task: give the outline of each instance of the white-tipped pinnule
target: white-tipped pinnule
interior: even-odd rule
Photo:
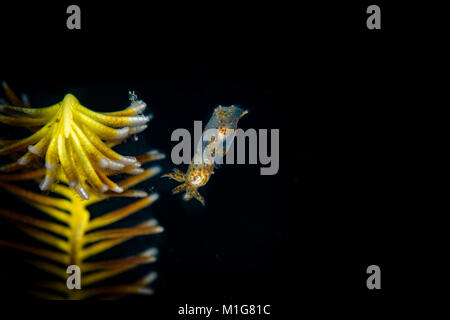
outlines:
[[[144,131],[148,126],[149,125],[138,125],[140,126],[131,127],[129,133],[130,134],[137,134]]]
[[[150,295],[154,294],[154,293],[153,289],[145,287],[142,287],[138,289],[137,293],[146,295]]]
[[[149,197],[150,202],[154,202],[159,199],[159,194],[157,193],[152,193]]]
[[[100,190],[103,194],[105,192],[110,188],[108,186],[104,184],[101,188]]]
[[[156,229],[155,232],[155,233],[159,233],[164,231],[164,228],[162,226],[158,225],[158,221],[155,219],[150,219],[146,224],[150,227],[154,227]]]
[[[104,169],[109,167],[109,160],[105,158],[102,158],[99,162],[99,166]]]
[[[153,247],[154,248],[150,248],[143,252],[142,255],[146,257],[155,257],[158,253],[158,249]]]
[[[111,189],[113,192],[117,193],[121,193],[123,192],[123,188],[117,185]]]
[[[140,168],[134,168],[128,171],[128,173],[132,175],[136,175],[140,174],[144,172],[144,169]]]
[[[75,188],[78,183],[77,181],[70,181],[69,183],[69,187],[74,188]]]
[[[125,166],[124,164],[117,161],[111,160],[109,160],[108,165],[109,168],[113,170],[120,170],[124,168]]]
[[[140,190],[130,190],[128,196],[131,197],[140,198],[144,198],[148,196],[148,193],[144,191]]]
[[[160,174],[162,171],[162,167],[160,166],[154,166],[149,169],[152,171],[151,176],[154,176]]]
[[[138,161],[137,160],[135,157],[127,156],[122,156],[118,161],[125,164],[126,165],[132,164]]]
[[[46,175],[44,179],[40,184],[39,187],[41,191],[43,191],[48,190],[54,181],[54,177],[49,175]]]
[[[159,223],[156,219],[153,218],[149,220],[148,219],[147,224],[150,228],[151,227],[157,226]]]
[[[45,163],[45,167],[47,170],[54,171],[55,168],[54,165],[47,162]]]
[[[119,139],[126,138],[128,136],[130,128],[128,127],[123,127],[125,128],[118,129],[116,130],[117,134],[116,132],[116,137],[114,138]]]
[[[82,184],[78,184],[75,189],[82,199],[87,200],[89,199],[89,195],[85,189],[80,185]]]
[[[130,165],[132,169],[133,168],[139,168],[143,165],[139,162],[136,162]]]
[[[109,168],[113,170],[120,170],[124,168],[125,166],[124,164],[117,161],[111,160],[106,158],[102,158],[99,163],[99,166],[104,169]]]
[[[153,156],[153,160],[158,160],[167,158],[165,154],[160,152],[157,150],[152,150],[148,152],[147,153],[152,155]]]
[[[42,157],[44,156],[47,150],[47,146],[45,145],[39,145],[39,143],[38,143],[34,145],[29,145],[27,148],[27,150],[31,153],[32,153],[37,156]]]
[[[147,284],[147,285],[153,282],[157,279],[158,275],[155,271],[150,272],[148,275],[147,274],[143,280],[143,282]]]
[[[29,152],[30,152],[36,155],[41,156],[42,149],[41,151],[41,149],[36,147],[33,145],[29,145],[27,148]]]
[[[159,199],[159,194],[155,192],[149,195],[147,193],[146,197],[147,199],[149,204],[151,204]],[[138,192],[143,192],[140,190],[131,190],[133,193]],[[133,194],[133,196],[137,197],[136,194]]]
[[[131,126],[135,126],[142,125],[146,124],[150,119],[150,117],[141,115],[137,116],[129,117],[130,123]]]
[[[147,106],[145,102],[141,100],[134,100],[136,101],[132,101],[132,102],[128,108],[133,109],[134,109],[137,114],[143,112]]]
[[[17,161],[18,164],[22,166],[23,166],[27,165],[30,161],[30,158],[25,156],[21,156],[23,157],[20,157]]]

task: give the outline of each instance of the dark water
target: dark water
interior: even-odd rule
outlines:
[[[33,104],[43,106],[58,102],[70,91],[87,107],[98,111],[117,110],[128,105],[128,91],[133,90],[147,103],[154,118],[136,143],[132,139],[118,148],[121,153],[136,154],[155,148],[169,155],[174,144],[170,138],[174,129],[185,128],[192,132],[194,120],[207,121],[215,106],[237,104],[250,111],[239,123],[240,128],[280,129],[280,169],[276,176],[260,176],[260,165],[223,165],[200,191],[206,200],[206,208],[194,200],[188,203],[169,193],[175,182],[156,178],[147,181],[143,189],[158,191],[160,200],[150,208],[150,214],[158,219],[166,231],[158,240],[142,238],[120,249],[125,253],[152,240],[160,247],[159,261],[154,265],[160,276],[155,285],[155,298],[168,307],[162,311],[172,314],[178,305],[189,303],[240,303],[273,304],[279,314],[322,300],[332,293],[346,301],[379,302],[387,294],[367,293],[365,268],[373,262],[388,270],[385,279],[395,290],[401,286],[392,276],[399,272],[398,235],[405,217],[394,214],[395,188],[389,181],[397,181],[384,155],[392,151],[388,134],[396,98],[393,89],[399,82],[390,75],[395,62],[387,49],[396,45],[397,35],[383,29],[378,34],[368,34],[365,25],[365,5],[349,6],[337,16],[337,8],[266,4],[244,5],[239,3],[193,4],[93,4],[82,1],[82,30],[70,31],[65,28],[65,2],[55,5],[11,6],[4,42],[6,46],[0,76],[18,91],[28,93]],[[312,113],[314,105],[323,142],[318,145],[319,159],[324,165],[319,177],[313,179],[312,160]],[[4,283],[13,284],[14,278],[27,272],[2,262]],[[169,158],[160,162],[165,172],[174,167]],[[390,10],[386,17],[386,26],[395,27]],[[343,17],[340,24],[332,24],[328,16]],[[1,127],[5,137],[13,133]],[[21,297],[22,291],[17,289],[13,296]],[[12,230],[5,230],[2,235],[12,234]]]
[[[168,158],[160,162],[166,172],[174,167],[170,160],[172,130],[183,127],[193,132],[193,120],[207,121],[215,106],[237,104],[249,110],[249,114],[239,122],[241,128],[280,129],[281,147],[279,174],[272,176],[260,176],[260,165],[222,165],[204,188],[199,189],[207,201],[204,208],[194,200],[186,204],[179,196],[171,196],[170,191],[177,183],[157,177],[146,182],[143,189],[160,192],[160,200],[149,209],[166,230],[161,237],[143,237],[121,246],[118,251],[126,255],[149,243],[155,243],[160,249],[159,261],[153,266],[160,274],[155,286],[155,296],[170,301],[186,301],[196,299],[213,302],[236,301],[240,298],[249,298],[257,304],[260,296],[265,303],[285,292],[293,266],[292,259],[297,259],[301,253],[290,249],[294,245],[293,235],[303,227],[292,222],[300,215],[307,217],[310,213],[312,163],[311,130],[311,96],[309,92],[308,51],[297,50],[292,28],[298,23],[289,19],[281,26],[264,16],[268,8],[263,8],[264,13],[250,11],[235,12],[226,20],[227,11],[217,10],[209,18],[198,20],[200,14],[188,15],[150,6],[145,11],[113,6],[105,8],[90,5],[82,6],[83,23],[81,32],[69,32],[56,24],[62,20],[42,21],[29,12],[23,14],[38,26],[34,29],[21,28],[15,37],[29,40],[29,48],[12,55],[2,75],[15,90],[28,93],[33,105],[44,106],[61,100],[70,91],[87,107],[99,111],[118,110],[128,105],[128,90],[134,90],[140,99],[146,101],[154,118],[145,132],[140,134],[137,143],[131,139],[117,148],[120,153],[133,155],[155,148],[167,154]],[[108,203],[92,209],[94,215],[107,209]],[[9,280],[17,276],[10,267],[6,267]],[[58,6],[50,8],[46,15],[56,14]],[[105,20],[95,21],[95,14],[101,14]],[[161,9],[170,20],[159,17]]]

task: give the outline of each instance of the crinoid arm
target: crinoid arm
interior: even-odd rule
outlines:
[[[0,155],[9,155],[14,161],[3,166],[0,175],[0,189],[27,208],[27,212],[19,212],[8,203],[1,205],[10,207],[0,209],[0,218],[13,225],[28,236],[28,240],[21,243],[0,237],[0,245],[23,253],[27,263],[53,276],[54,280],[38,281],[36,289],[31,293],[45,299],[115,299],[131,293],[140,294],[153,294],[149,286],[156,278],[156,272],[147,270],[136,279],[125,283],[114,283],[115,277],[155,261],[158,253],[157,248],[147,246],[125,256],[115,254],[113,249],[136,237],[154,236],[164,230],[148,212],[147,208],[158,199],[159,194],[131,188],[159,174],[161,170],[160,166],[143,167],[145,163],[165,158],[164,154],[154,151],[134,157],[120,155],[111,149],[128,137],[145,129],[149,117],[142,115],[146,103],[136,99],[134,94],[130,95],[130,106],[122,111],[103,113],[94,112],[82,106],[74,96],[69,94],[61,102],[46,108],[31,108],[25,100],[20,100],[9,87],[3,85],[11,104],[3,103],[0,107],[0,122],[10,125],[23,126],[36,131],[25,139],[13,140],[0,140]],[[68,278],[67,267],[77,265],[81,271],[81,290],[70,290],[66,282]],[[128,175],[113,179],[119,173]],[[134,213],[133,219],[126,221]]]
[[[0,105],[0,122],[8,125],[26,127],[30,129],[38,127],[38,130],[26,138],[15,141],[3,140],[1,144],[0,155],[11,155],[16,152],[22,155],[15,162],[4,165],[1,169],[7,172],[30,167],[37,159],[41,159],[45,164],[46,172],[40,183],[41,190],[49,190],[54,183],[60,179],[67,180],[70,187],[75,189],[83,198],[89,197],[91,190],[100,194],[109,191],[120,193],[121,189],[104,174],[104,172],[138,174],[142,172],[139,161],[135,157],[125,156],[113,151],[110,146],[115,145],[132,135],[141,132],[146,129],[150,116],[143,115],[146,105],[142,100],[137,100],[135,94],[130,94],[130,105],[122,111],[110,112],[95,112],[83,106],[73,94],[67,94],[61,102],[44,108],[36,108],[24,107],[22,102],[19,106],[4,104]],[[11,102],[18,104],[20,101],[7,86]]]

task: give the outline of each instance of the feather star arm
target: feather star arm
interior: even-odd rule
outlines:
[[[34,108],[26,107],[22,102],[19,107],[6,104],[0,104],[0,122],[9,125],[27,127],[31,129],[40,128],[32,134],[24,139],[15,141],[1,140],[0,155],[11,155],[15,153],[25,153],[14,162],[1,167],[0,171],[9,172],[30,166],[40,158],[45,160],[45,174],[40,184],[40,190],[49,190],[56,180],[67,180],[70,187],[75,189],[82,198],[88,199],[90,193],[86,190],[91,189],[96,193],[102,194],[109,191],[120,193],[124,190],[108,178],[109,174],[120,173],[138,174],[143,171],[140,167],[140,163],[135,157],[123,156],[112,150],[110,146],[132,135],[144,131],[150,118],[142,114],[146,106],[145,102],[136,99],[135,94],[130,94],[130,106],[122,111],[112,112],[95,112],[83,106],[74,95],[68,93],[60,103],[44,108]],[[5,91],[12,102],[18,105],[20,100],[14,96],[11,90],[4,85]]]
[[[24,261],[58,278],[53,281],[38,281],[38,289],[32,291],[33,295],[49,299],[82,299],[86,298],[115,299],[131,293],[149,294],[153,292],[149,285],[155,280],[157,273],[153,271],[146,274],[137,281],[107,285],[103,282],[143,265],[156,261],[158,251],[156,247],[148,247],[130,256],[109,258],[97,257],[138,236],[155,235],[164,231],[156,220],[148,217],[146,208],[158,199],[158,193],[154,192],[150,194],[142,190],[132,190],[131,188],[161,173],[161,166],[153,166],[144,170],[141,164],[165,158],[164,154],[154,151],[133,157],[123,156],[111,149],[129,136],[145,129],[149,117],[142,115],[146,104],[137,100],[134,94],[130,95],[131,105],[126,110],[104,113],[94,112],[84,107],[71,95],[67,95],[62,102],[46,108],[34,109],[29,107],[28,99],[19,99],[4,82],[5,91],[13,106],[0,100],[0,122],[28,127],[34,133],[22,140],[0,140],[0,154],[8,155],[17,160],[2,167],[0,175],[0,188],[9,193],[23,203],[47,215],[51,219],[15,211],[10,208],[0,208],[0,218],[9,222],[33,239],[22,243],[0,239],[0,246],[23,252],[29,257]],[[83,275],[81,282],[82,290],[71,290],[65,285],[68,275],[66,271],[67,265],[78,265]],[[118,204],[100,215],[92,217],[90,206],[105,200],[114,201]],[[125,226],[108,228],[111,224],[118,223],[138,212],[141,222]],[[27,188],[20,183],[29,180],[41,184],[41,188],[50,190],[43,194]],[[114,183],[109,177],[123,172],[133,174]],[[112,197],[130,199],[113,200]],[[40,244],[45,244],[47,248],[42,248]]]

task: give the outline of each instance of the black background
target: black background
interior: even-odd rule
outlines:
[[[127,105],[127,90],[133,90],[148,103],[155,116],[142,138],[147,145],[171,154],[170,133],[177,128],[193,129],[193,119],[206,121],[215,104],[237,104],[248,108],[251,113],[240,121],[242,128],[280,128],[280,170],[276,176],[261,176],[257,165],[222,167],[203,190],[207,204],[205,210],[195,203],[187,205],[168,193],[174,183],[157,180],[155,187],[162,197],[151,209],[165,229],[165,238],[158,264],[160,274],[155,298],[143,304],[128,303],[139,312],[173,315],[179,306],[187,303],[272,304],[274,316],[295,312],[300,315],[307,308],[320,313],[327,307],[352,311],[360,307],[373,313],[406,292],[407,274],[403,265],[414,262],[410,253],[415,243],[407,227],[414,218],[401,208],[403,176],[396,155],[401,151],[395,141],[395,121],[401,107],[401,79],[404,75],[406,57],[402,55],[402,44],[409,31],[397,19],[403,12],[398,8],[382,3],[382,30],[367,30],[365,10],[370,3],[348,4],[330,4],[246,3],[223,2],[213,3],[96,3],[78,0],[82,13],[82,30],[67,30],[65,9],[69,3],[2,6],[2,58],[1,77],[18,91],[27,92],[32,100],[44,104],[59,101],[66,92],[73,92],[87,107],[105,109]],[[382,272],[382,291],[369,291],[366,287],[366,267],[372,264],[380,265]],[[315,145],[314,160],[320,166],[312,170],[312,110],[314,110]],[[172,165],[166,161],[163,169],[170,170]]]

